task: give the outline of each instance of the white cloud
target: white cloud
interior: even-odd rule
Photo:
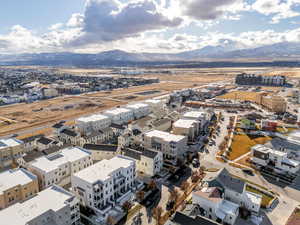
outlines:
[[[256,2],[252,5],[252,9],[257,11],[258,12],[267,16],[272,16],[272,23],[278,23],[280,20],[294,17],[299,16],[300,16],[300,13],[294,10],[293,7],[294,7],[300,4],[300,0],[256,0]]]

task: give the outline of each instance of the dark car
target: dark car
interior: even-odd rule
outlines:
[[[242,169],[243,172],[251,176],[254,176],[254,174],[252,170],[250,169]]]

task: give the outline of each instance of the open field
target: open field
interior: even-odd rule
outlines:
[[[236,100],[251,101],[255,101],[257,96],[257,93],[255,92],[238,91],[233,91],[233,92],[226,93],[226,94],[219,97],[217,97],[223,99]]]
[[[272,139],[269,137],[253,137],[243,134],[241,135],[234,135],[233,140],[231,146],[231,151],[228,157],[229,160],[234,160],[247,153],[250,152],[251,149],[250,148],[255,145],[258,144],[263,144]]]

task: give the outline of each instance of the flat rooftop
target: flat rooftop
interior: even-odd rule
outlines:
[[[133,112],[129,109],[123,108],[116,108],[114,109],[113,109],[105,111],[105,114],[116,115],[118,115],[122,113],[128,113]]]
[[[87,182],[91,184],[92,184],[100,180],[102,181],[106,180],[110,177],[113,172],[121,168],[127,168],[133,165],[135,165],[135,161],[131,159],[121,156],[116,156],[109,160],[105,159],[95,164],[80,171],[73,175],[74,176],[86,181]]]
[[[138,109],[142,108],[149,107],[149,105],[142,103],[134,103],[136,104],[131,104],[126,106],[126,108],[134,109]]]
[[[96,114],[89,116],[85,117],[81,117],[76,120],[76,121],[86,123],[90,122],[94,122],[104,120],[110,119],[106,116],[101,114]]]
[[[206,117],[207,113],[204,111],[189,111],[191,112],[187,112],[182,116],[186,117],[193,118],[197,119],[202,117]]]
[[[149,99],[145,101],[145,103],[156,104],[158,104],[162,102],[161,100],[153,99]]]
[[[145,132],[145,136],[153,138],[151,137],[154,137],[161,138],[168,142],[174,141],[175,142],[181,141],[182,140],[186,138],[185,136],[179,135],[175,135],[167,132],[156,130],[152,130],[154,131],[150,131],[146,133]]]
[[[3,149],[9,147],[13,147],[23,144],[23,142],[17,139],[13,138],[8,138],[10,139],[0,139],[0,149]]]
[[[61,209],[67,205],[67,201],[74,197],[73,195],[62,188],[57,186],[53,186],[38,193],[32,198],[22,203],[17,203],[7,208],[0,211],[0,217],[2,221],[5,221],[5,224],[22,225],[26,224],[37,217],[46,213],[51,210],[55,212]]]
[[[199,123],[197,122],[199,121],[187,119],[180,119],[176,121],[173,125],[175,127],[185,128],[189,128],[193,127],[195,123]]]
[[[83,158],[92,155],[88,151],[78,147],[70,147],[68,148],[62,149],[62,150],[58,152],[51,155],[45,156],[38,158],[31,163],[32,166],[38,168],[43,171],[48,172],[52,171],[56,169],[60,166],[69,162],[73,162]]]
[[[4,172],[0,173],[0,194],[3,194],[3,192],[14,187],[19,186],[17,185],[22,185],[22,186],[32,182],[32,181],[37,180],[37,177],[35,175],[24,169],[17,169],[13,170],[8,170]]]

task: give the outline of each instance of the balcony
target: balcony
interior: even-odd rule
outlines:
[[[96,207],[95,208],[96,211],[102,215],[104,215],[108,213],[112,208],[112,204],[109,203],[104,206],[100,206],[100,204]]]
[[[127,201],[132,197],[133,193],[132,194],[131,190],[129,190],[124,194],[123,194],[118,198],[116,200],[117,203],[120,204],[121,204]]]

